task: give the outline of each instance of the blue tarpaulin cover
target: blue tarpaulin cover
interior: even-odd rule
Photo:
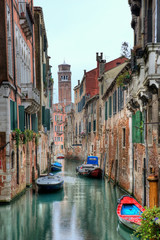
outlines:
[[[87,159],[87,164],[93,164],[98,165],[98,157],[96,156],[88,156]]]

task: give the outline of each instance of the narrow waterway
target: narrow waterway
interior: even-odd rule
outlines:
[[[77,176],[75,170],[76,166],[81,163],[73,161],[60,160],[63,165],[62,172],[58,173],[64,177],[64,188],[58,192],[48,194],[36,193],[31,190],[33,189],[28,189],[26,193],[18,199],[9,205],[0,206],[0,240],[110,240],[135,239],[128,230],[119,224],[116,213],[117,199],[124,194],[119,188],[113,187],[112,183],[108,183],[107,180],[102,180],[90,179]]]

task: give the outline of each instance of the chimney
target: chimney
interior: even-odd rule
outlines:
[[[101,52],[101,61],[103,58],[103,52]]]
[[[96,61],[98,61],[98,51],[96,54]]]
[[[80,85],[80,80],[78,80],[78,85]]]
[[[86,70],[84,70],[84,75],[86,75]]]

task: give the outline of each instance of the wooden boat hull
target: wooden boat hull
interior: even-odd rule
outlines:
[[[118,200],[117,213],[118,217],[120,222],[129,228],[133,230],[135,230],[141,223],[141,215],[144,210],[145,210],[133,197],[129,196],[123,196]]]
[[[36,183],[38,187],[38,190],[45,191],[53,191],[61,189],[63,187],[63,183],[64,183],[63,179],[59,176],[58,175],[56,176],[52,175],[54,176],[51,176],[41,177],[36,180]]]
[[[78,174],[84,176],[94,178],[98,178],[102,177],[102,172],[101,168],[95,166],[87,167],[86,165],[82,165],[76,168],[76,172],[78,172]]]

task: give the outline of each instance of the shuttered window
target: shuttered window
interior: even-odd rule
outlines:
[[[113,114],[116,114],[117,110],[117,91],[115,91],[113,95]]]
[[[19,109],[19,128],[23,133],[25,129],[25,117],[24,106],[20,106],[18,107]]]
[[[94,120],[93,123],[93,130],[95,133],[96,129],[96,120]]]
[[[108,101],[106,101],[105,104],[105,120],[109,119],[108,118]]]
[[[132,139],[133,143],[144,143],[144,131],[143,126],[142,122],[143,124],[143,119],[142,112],[138,111],[137,111],[135,115],[132,115]]]
[[[43,83],[47,82],[46,81],[46,64],[43,64]]]
[[[109,99],[109,117],[113,116],[112,115],[112,96],[110,96]]]
[[[9,126],[11,126],[11,130],[15,130],[13,129],[17,128],[17,103],[11,100],[10,101],[10,121],[11,125]]]
[[[91,122],[89,122],[88,132],[90,133],[91,131]]]
[[[46,119],[45,123],[46,121],[46,125],[48,132],[50,129],[50,109],[46,109]]]
[[[42,125],[45,126],[45,106],[42,106]]]
[[[32,114],[31,116],[32,126],[32,130],[37,133],[38,131],[38,119],[36,114]]]

